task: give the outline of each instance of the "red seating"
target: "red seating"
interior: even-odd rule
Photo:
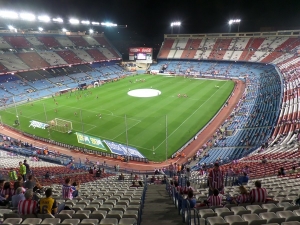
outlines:
[[[220,39],[220,38],[216,41],[211,53],[210,54],[209,59],[215,59],[222,60],[224,56],[232,41],[232,39]]]
[[[240,60],[246,61],[250,60],[250,58],[254,55],[256,50],[258,49],[265,39],[266,38],[251,38],[248,42],[246,46],[244,51],[239,59]]]
[[[29,52],[25,53],[17,53],[17,57],[18,55],[29,67],[33,69],[37,69],[51,66],[41,57],[41,56],[34,52]]]
[[[163,46],[161,48],[160,53],[158,57],[161,58],[167,58],[170,51],[172,47],[175,40],[176,39],[165,39],[164,42]]]
[[[4,65],[0,64],[0,73],[4,73],[8,72],[8,70]]]
[[[50,48],[55,47],[60,47],[61,45],[59,43],[54,37],[50,36],[41,36],[37,37],[38,40],[43,43],[46,47]]]
[[[95,49],[89,49],[85,51],[87,52],[87,53],[92,56],[95,60],[96,61],[98,61],[107,60],[107,59],[99,50]]]
[[[13,48],[30,48],[32,47],[31,44],[27,41],[25,37],[21,36],[3,36],[3,39],[9,43]]]
[[[93,36],[93,38],[101,45],[106,47],[104,48],[106,48],[112,53],[114,57],[119,58],[121,57],[117,54],[117,53],[112,47],[109,43],[105,38],[106,37],[100,36]]]
[[[68,36],[69,39],[77,46],[87,47],[90,45],[80,36]]]
[[[55,53],[56,53],[61,57],[69,64],[82,63],[82,61],[73,51],[67,50],[63,50],[65,51],[55,51]]]

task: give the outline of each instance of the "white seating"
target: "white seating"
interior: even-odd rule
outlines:
[[[21,223],[24,224],[33,224],[31,225],[40,224],[42,221],[42,219],[38,218],[27,218]]]
[[[267,221],[267,223],[278,223],[280,224],[281,222],[285,222],[285,218],[281,218],[277,217],[275,213],[273,212],[268,212],[264,213],[260,213],[259,215],[262,219],[266,219]]]
[[[225,221],[229,223],[231,225],[248,225],[248,222],[243,220],[241,217],[242,216],[236,215],[229,215],[231,216],[226,216],[224,217]]]
[[[245,214],[241,216],[243,217],[242,218],[249,223],[247,224],[249,225],[261,225],[266,223],[267,221],[266,219],[262,219],[256,214]]]
[[[284,218],[285,218],[286,223],[287,222],[292,221],[296,221],[300,222],[300,216],[299,216],[295,214],[291,211],[282,211],[275,213],[279,216],[277,217]]]
[[[246,206],[246,209],[251,211],[251,213],[256,213],[257,214],[265,212],[267,212],[267,209],[263,209],[258,205],[250,205]]]
[[[246,210],[243,206],[235,206],[237,207],[233,207],[232,206],[231,211],[233,211],[235,215],[240,215],[240,216],[244,214],[251,214],[251,211],[250,210]]]
[[[222,217],[209,217],[207,218],[208,224],[213,225],[229,225],[229,223],[225,221]]]

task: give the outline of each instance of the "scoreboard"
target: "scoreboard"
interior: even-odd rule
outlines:
[[[142,47],[132,47],[134,48],[129,48],[129,60],[134,61],[141,63],[152,63],[152,58],[153,50],[152,48]]]

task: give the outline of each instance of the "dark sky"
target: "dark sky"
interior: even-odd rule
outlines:
[[[196,33],[225,32],[229,32],[228,19],[239,18],[242,20],[240,27],[240,32],[253,31],[260,31],[260,27],[268,27],[275,30],[300,29],[300,0],[92,0],[0,0],[0,9],[11,9],[21,11],[30,11],[36,14],[40,14],[45,13],[53,17],[60,16],[65,18],[74,17],[102,22],[108,20],[115,23],[129,26],[126,28],[98,28],[99,32],[104,31],[109,38],[116,42],[131,40],[133,45],[143,41],[145,45],[151,45],[160,44],[163,40],[163,34],[167,33],[171,33],[170,22],[178,20],[182,22],[180,30],[174,28],[173,33]],[[85,29],[73,26],[68,28],[75,31]],[[237,26],[232,26],[232,31],[237,31]]]

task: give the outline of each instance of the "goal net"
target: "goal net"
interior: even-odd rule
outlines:
[[[57,118],[54,119],[50,121],[49,122],[50,128],[53,130],[63,133],[67,133],[71,132],[73,128],[72,126],[72,122],[70,121]]]

